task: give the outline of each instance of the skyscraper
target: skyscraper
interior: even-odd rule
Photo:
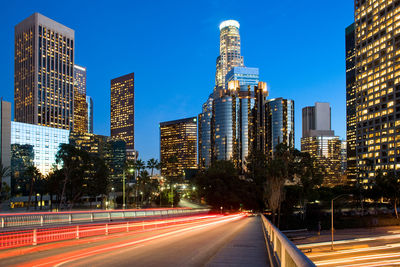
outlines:
[[[356,107],[356,156],[359,178],[362,183],[369,182],[370,177],[374,177],[375,171],[380,170],[386,171],[391,170],[399,171],[400,167],[400,150],[398,149],[400,117],[400,75],[398,57],[400,45],[397,26],[400,21],[398,14],[399,2],[390,0],[374,1],[365,1],[355,0],[355,55],[356,93],[354,102]]]
[[[126,142],[126,146],[128,157],[134,154],[134,72],[126,75],[111,80],[111,137],[114,138],[123,140]]]
[[[33,14],[15,26],[14,86],[14,99],[15,103],[14,114],[15,121],[71,130],[73,126],[74,88],[73,80],[74,68],[74,30],[67,27],[38,13]]]
[[[289,99],[275,98],[266,101],[266,105],[265,109],[266,115],[266,152],[269,157],[273,157],[275,149],[278,144],[282,143],[290,147],[294,147],[294,101]]]
[[[160,159],[162,164],[161,175],[168,177],[181,177],[186,169],[197,169],[197,118],[193,117],[184,119],[165,122],[160,123]]]
[[[212,146],[211,141],[212,127],[211,129],[212,123],[212,115],[213,99],[211,94],[207,101],[203,104],[202,108],[202,112],[198,116],[198,164],[200,168],[208,167],[211,165],[212,155]]]
[[[87,119],[88,124],[87,125],[88,133],[93,133],[93,100],[91,96],[86,96],[87,114],[88,121]]]
[[[11,103],[4,101],[0,97],[0,128],[1,126],[0,133],[0,163],[5,167],[11,167],[11,160],[10,162],[11,154],[11,125]],[[1,182],[5,182],[9,186],[11,186],[11,179],[9,174],[7,177],[3,177]]]
[[[301,151],[309,154],[316,159],[317,163],[325,168],[326,174],[323,181],[323,185],[328,186],[335,186],[343,183],[342,176],[343,178],[342,165],[342,143],[338,136],[335,136],[333,130],[331,130],[331,109],[329,103],[316,102],[314,106],[305,107],[302,111],[302,129],[303,134],[301,140]]]
[[[86,133],[88,129],[88,109],[86,101],[86,68],[74,64],[74,127],[73,129],[75,132]]]
[[[215,81],[217,90],[224,89],[226,85],[225,80],[226,76],[231,69],[236,66],[244,66],[243,58],[241,55],[241,47],[239,29],[240,26],[238,22],[234,20],[226,20],[221,23],[219,27],[220,31],[220,54],[217,59],[216,66],[216,76]]]
[[[356,126],[357,122],[356,111],[356,87],[355,78],[356,74],[355,69],[355,25],[354,23],[347,27],[345,31],[346,63],[346,120],[347,158],[347,179],[350,184],[354,184],[356,181],[357,166],[356,157]]]

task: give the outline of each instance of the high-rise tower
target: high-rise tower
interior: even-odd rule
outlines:
[[[14,99],[15,103],[14,114],[15,121],[66,129],[73,129],[74,87],[73,78],[74,70],[74,30],[67,27],[38,13],[33,14],[15,26],[15,45],[14,68]]]
[[[87,115],[88,113],[87,111],[88,107],[86,101],[86,68],[76,65],[74,67],[74,128],[74,132],[86,133],[88,128],[88,122],[87,124],[88,119]]]
[[[239,30],[240,25],[237,21],[233,20],[226,20],[221,23],[219,27],[220,29],[220,54],[217,59],[216,66],[216,76],[215,80],[216,86],[216,90],[222,89],[226,89],[225,77],[232,68],[236,66],[244,66],[243,58],[241,55],[241,46]]]
[[[134,147],[134,72],[126,75],[111,80],[111,137],[124,140],[126,144],[127,153],[133,153]]]
[[[399,69],[400,65],[398,58],[400,46],[400,40],[397,26],[400,22],[399,9],[400,11],[399,1],[386,0],[378,1],[365,1],[355,0],[355,57],[356,93],[354,102],[356,107],[356,156],[359,180],[363,183],[368,183],[371,177],[375,176],[376,171],[400,170],[399,130],[400,122],[400,73]]]

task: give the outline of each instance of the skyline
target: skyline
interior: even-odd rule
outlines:
[[[300,148],[301,128],[301,109],[317,102],[329,102],[332,107],[332,128],[341,139],[345,139],[345,62],[344,35],[345,27],[353,23],[353,8],[350,1],[348,9],[342,8],[344,1],[329,6],[336,20],[330,19],[330,14],[303,9],[296,3],[286,10],[286,17],[293,15],[293,19],[298,19],[297,28],[287,28],[289,22],[285,21],[285,14],[275,15],[275,20],[259,23],[260,19],[255,19],[260,10],[255,9],[247,16],[248,7],[244,7],[240,12],[228,6],[225,10],[208,2],[200,4],[197,8],[204,9],[210,8],[206,19],[197,17],[203,12],[181,12],[183,16],[191,17],[193,21],[179,20],[167,21],[162,7],[155,8],[152,21],[142,20],[142,28],[135,23],[145,16],[152,6],[140,5],[143,12],[139,12],[131,24],[125,12],[126,6],[117,13],[122,15],[114,16],[114,22],[103,27],[100,20],[84,20],[83,16],[68,16],[69,8],[65,10],[39,7],[28,2],[23,8],[12,3],[7,6],[1,33],[5,40],[1,45],[0,59],[8,64],[2,64],[0,80],[3,84],[2,95],[6,101],[13,102],[13,46],[14,26],[34,12],[38,12],[75,30],[76,50],[76,64],[87,67],[87,94],[93,97],[94,105],[94,134],[110,135],[109,117],[110,113],[110,80],[135,71],[135,117],[136,147],[140,157],[146,160],[152,157],[159,158],[159,123],[163,121],[174,120],[198,115],[214,84],[215,70],[215,59],[219,52],[219,23],[226,19],[237,19],[241,25],[242,52],[245,66],[260,68],[260,80],[268,82],[270,90],[270,99],[278,97],[289,98],[295,100],[295,119],[296,147]],[[86,12],[88,18],[95,16],[101,17],[106,10],[113,13],[114,7],[99,6],[95,13]],[[263,14],[267,17],[287,6],[289,1],[273,5]],[[130,39],[124,39],[126,35],[109,38],[113,28],[117,27],[117,33],[125,33],[132,28],[133,33]],[[182,10],[194,9],[196,5],[185,3]],[[326,36],[313,32],[322,28],[330,35]],[[164,43],[158,41],[156,37],[177,41]],[[105,60],[100,62],[98,54],[105,51],[109,53],[100,57]],[[91,31],[96,24],[102,31]],[[104,46],[94,46],[102,41],[106,42]],[[325,94],[335,89],[338,94]],[[322,12],[328,5],[319,7]],[[81,2],[83,11],[87,4]],[[295,14],[302,10],[304,16]],[[166,31],[159,27],[162,22]],[[335,8],[341,11],[335,15]],[[12,19],[10,14],[18,14]],[[187,31],[192,28],[200,31]],[[274,29],[278,24],[283,27]],[[306,14],[311,12],[315,17]],[[18,7],[18,12],[12,11]],[[288,80],[288,75],[294,78]],[[315,18],[311,24],[311,18]]]

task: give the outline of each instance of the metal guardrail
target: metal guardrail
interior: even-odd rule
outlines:
[[[291,267],[315,267],[315,264],[303,253],[282,233],[262,214],[263,230],[265,239],[268,251],[270,258],[270,263],[272,266]]]
[[[19,227],[30,227],[45,226],[59,224],[87,223],[94,222],[119,220],[132,219],[144,217],[166,217],[183,216],[204,213],[210,211],[207,209],[173,208],[164,208],[162,209],[147,209],[139,210],[135,209],[125,210],[109,210],[81,211],[59,212],[28,213],[0,214],[0,229],[3,229]]]
[[[217,219],[217,215],[206,215],[204,216],[188,216],[177,218],[176,217],[156,220],[138,221],[116,222],[97,224],[92,224],[56,227],[44,228],[40,229],[36,228],[27,230],[22,230],[0,233],[0,250],[19,247],[42,244],[65,240],[78,239],[85,237],[108,235],[113,233],[130,232],[139,232],[157,230],[181,225],[189,223],[194,223],[216,219]]]

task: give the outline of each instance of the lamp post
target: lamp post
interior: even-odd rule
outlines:
[[[126,177],[125,172],[125,168],[123,171],[123,209],[127,208],[126,207],[126,197],[125,192],[126,188],[125,187],[125,181]]]
[[[354,195],[352,194],[344,194],[340,195],[336,197],[331,200],[331,250],[335,249],[334,248],[333,246],[334,238],[334,210],[333,201],[343,196],[348,196],[352,197]]]

